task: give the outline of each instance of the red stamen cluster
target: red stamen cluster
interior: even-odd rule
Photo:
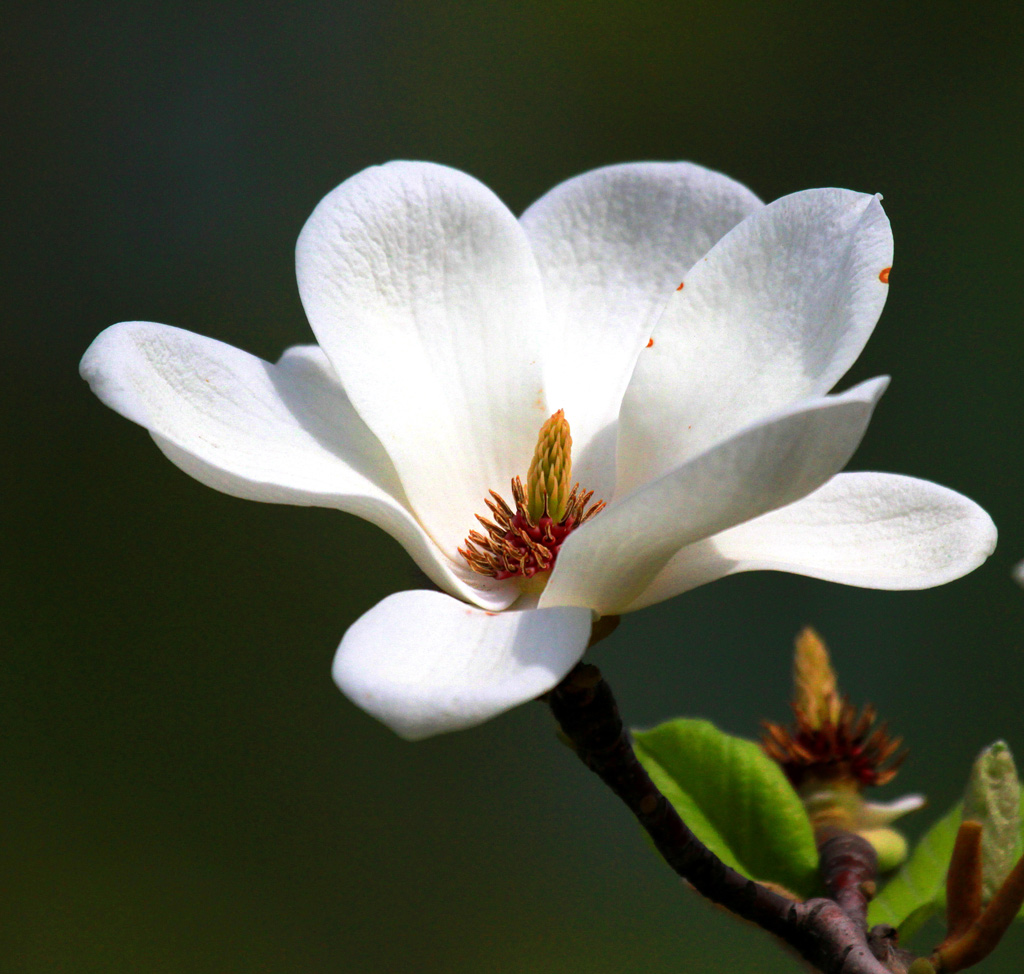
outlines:
[[[763,722],[762,749],[782,767],[792,784],[798,788],[806,779],[854,781],[862,786],[886,784],[893,779],[906,756],[906,752],[897,755],[903,739],[890,736],[886,724],[875,728],[876,711],[870,704],[859,711],[844,698],[836,721],[826,720],[816,726],[800,708],[794,707],[796,722],[792,729],[767,721]]]
[[[516,476],[511,483],[515,511],[493,489],[485,502],[494,520],[477,515],[477,519],[486,531],[486,535],[474,530],[469,532],[465,549],[458,549],[473,571],[501,580],[513,577],[531,578],[538,573],[551,571],[562,543],[569,534],[604,508],[605,502],[599,501],[589,505],[594,491],[580,492],[578,483],[571,490],[563,516],[557,523],[549,516],[546,503],[544,512],[540,518],[533,518],[528,514],[526,492],[520,479]]]

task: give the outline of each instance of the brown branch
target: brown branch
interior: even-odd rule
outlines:
[[[867,855],[859,838],[842,832],[825,842],[820,849],[822,874],[834,899],[816,898],[800,904],[746,877],[726,865],[699,841],[640,765],[621,719],[612,692],[596,667],[581,663],[545,697],[552,713],[581,760],[605,782],[636,816],[667,863],[702,895],[779,937],[825,974],[902,974],[910,958],[893,948],[893,933],[877,929],[869,936],[865,924],[866,905],[875,879],[874,850]]]
[[[868,905],[877,888],[877,854],[869,842],[857,834],[843,831],[837,831],[830,835],[819,837],[819,872],[829,894],[850,918],[865,927]]]

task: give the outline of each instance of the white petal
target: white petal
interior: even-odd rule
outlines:
[[[563,182],[533,204],[521,217],[542,273],[549,320],[543,343],[546,387],[553,407],[565,409],[573,433],[576,477],[601,496],[611,496],[614,485],[614,427],[599,437],[617,418],[622,397],[638,354],[646,344],[666,302],[688,270],[730,229],[763,204],[744,186],[720,174],[689,163],[635,163],[599,168]]]
[[[517,220],[486,187],[461,172],[432,164],[399,162],[368,169],[339,186],[319,204],[302,231],[297,246],[297,273],[301,297],[311,324],[354,405],[392,458],[413,510],[444,551],[454,559],[489,489],[507,491],[510,478],[527,470],[540,425],[548,417],[539,352],[544,310],[542,288],[532,251]]]
[[[889,802],[865,802],[861,807],[858,817],[858,825],[860,829],[871,829],[884,827],[904,816],[925,807],[927,803],[925,796],[918,794],[909,794]]]
[[[91,345],[81,362],[81,373],[104,403],[150,431],[158,445],[173,462],[200,481],[226,493],[253,500],[335,508],[366,518],[396,538],[434,582],[449,591],[489,606],[508,604],[516,593],[506,585],[488,593],[475,577],[464,580],[460,566],[450,564],[409,513],[393,468],[383,448],[353,410],[321,351],[314,348],[292,348],[276,366],[226,344],[170,326],[132,321],[107,328]]]
[[[407,591],[391,595],[361,617],[347,631],[334,658],[333,677],[348,698],[406,739],[414,740],[479,724],[554,687],[583,655],[590,637],[592,615],[587,609],[563,608],[488,613],[432,591]]]
[[[566,539],[540,605],[586,605],[603,615],[623,612],[652,581],[680,548],[793,502],[817,489],[849,460],[860,441],[887,380],[875,378],[837,396],[809,400],[746,429],[610,506]]]
[[[680,550],[629,609],[634,611],[724,575],[753,570],[780,570],[850,585],[889,590],[930,588],[953,580],[978,567],[995,548],[996,528],[987,513],[963,495],[927,481],[893,474],[860,472],[840,474],[802,500],[719,534],[702,545]]]
[[[654,346],[642,351],[623,401],[618,447],[619,490],[627,490],[666,471],[742,426],[804,397],[824,394],[839,380],[860,353],[881,312],[887,292],[887,270],[893,261],[890,226],[877,198],[840,189],[822,189],[793,194],[760,209],[724,237],[686,276],[684,288],[672,297],[654,333]]]

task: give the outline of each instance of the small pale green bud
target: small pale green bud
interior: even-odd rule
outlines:
[[[878,858],[878,870],[882,875],[895,869],[906,861],[908,854],[908,843],[904,836],[893,828],[879,828],[860,830],[858,834],[869,842],[875,850]]]
[[[915,959],[910,965],[907,970],[907,974],[936,974],[935,968],[929,959],[921,957]]]
[[[997,741],[980,753],[973,766],[964,799],[963,819],[979,821],[982,826],[982,898],[985,903],[991,899],[1013,867],[1020,854],[1020,811],[1021,789],[1012,755],[1004,741]]]
[[[545,514],[545,500],[548,514],[557,524],[565,515],[571,487],[571,475],[572,469],[570,428],[563,411],[559,410],[542,425],[527,477],[527,514],[535,522]]]

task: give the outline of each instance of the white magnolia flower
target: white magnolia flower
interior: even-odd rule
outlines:
[[[884,305],[893,250],[889,225],[877,197],[838,189],[807,190],[764,205],[742,185],[691,164],[624,164],[586,173],[555,188],[517,219],[488,189],[464,173],[432,164],[398,162],[360,172],[328,195],[315,210],[297,241],[297,274],[301,297],[319,345],[290,348],[275,365],[211,339],[165,325],[127,321],[102,332],[82,359],[82,373],[103,402],[149,430],[160,449],[183,470],[220,491],[255,500],[338,508],[372,521],[396,538],[441,591],[404,591],[387,598],[351,626],[338,649],[333,676],[354,701],[408,739],[471,726],[552,688],[583,655],[595,617],[634,611],[730,573],[772,568],[875,589],[922,588],[948,582],[978,566],[995,546],[995,528],[986,513],[965,497],[929,482],[883,473],[838,473],[854,453],[887,380],[874,378],[838,395],[825,395],[857,358]],[[586,522],[533,530],[542,547],[522,539],[510,511],[469,549],[466,540],[492,489],[511,501],[510,481],[528,473],[540,428],[558,409],[571,426],[572,479],[608,505]],[[569,444],[559,423],[549,427],[541,473],[557,495]],[[565,492],[548,502],[560,515]]]

